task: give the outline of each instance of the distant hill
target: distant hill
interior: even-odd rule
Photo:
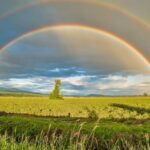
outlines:
[[[26,91],[20,90],[13,88],[15,89],[1,88],[0,89],[0,96],[42,96],[42,94],[38,93],[34,93]]]
[[[95,94],[90,94],[88,95],[63,95],[66,97],[109,97],[109,95],[105,95]]]
[[[91,94],[87,95],[87,97],[106,97],[107,95],[95,94]]]

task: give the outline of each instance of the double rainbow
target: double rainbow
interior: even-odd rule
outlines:
[[[46,26],[41,28],[35,29],[26,33],[23,34],[18,37],[17,37],[1,48],[1,52],[7,49],[17,42],[26,37],[29,37],[37,33],[39,33],[43,32],[57,29],[62,28],[68,28],[72,27],[74,28],[78,28],[82,30],[86,30],[89,31],[89,30],[110,38],[116,42],[118,42],[122,44],[123,46],[127,48],[135,54],[140,60],[144,62],[146,66],[150,69],[150,61],[137,49],[131,45],[131,44],[124,40],[119,37],[118,37],[112,33],[110,33],[106,31],[95,27],[91,27],[86,25],[74,24],[59,24],[61,25]],[[107,3],[95,1],[93,2],[92,0],[92,3],[86,0],[82,0],[84,1],[92,4],[99,5],[103,7],[105,7],[111,9],[116,10],[123,14],[124,15],[128,16],[128,17],[133,19],[138,23],[146,28],[150,29],[150,28],[149,24],[146,23],[141,20],[137,17],[127,12],[120,9],[113,5]],[[0,17],[0,19],[4,19],[3,18],[13,14],[13,13],[17,13],[23,10],[28,9],[35,5],[46,5],[47,3],[54,2],[78,2],[76,1],[80,2],[79,0],[73,1],[75,0],[60,0],[62,1],[54,0],[40,0],[36,3],[32,3],[21,8],[16,9],[14,12],[11,12],[7,13]]]

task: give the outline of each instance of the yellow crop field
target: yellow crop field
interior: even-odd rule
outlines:
[[[150,117],[150,97],[114,97],[88,98],[64,98],[64,100],[49,100],[49,98],[45,96],[46,97],[0,97],[0,112],[12,113],[25,114],[29,114],[41,116],[68,116],[68,115],[72,117],[88,117],[89,113],[89,112],[94,111],[100,119],[101,118],[130,118],[145,119]]]

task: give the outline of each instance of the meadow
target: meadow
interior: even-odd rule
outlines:
[[[45,96],[41,97],[37,97],[0,97],[0,110],[1,112],[5,111],[7,113],[11,113],[28,114],[42,116],[63,116],[78,117],[82,117],[86,118],[90,116],[90,112],[94,111],[92,112],[96,114],[98,118],[132,118],[143,119],[150,118],[150,112],[149,114],[150,106],[150,97],[107,97],[95,98],[91,97],[85,98],[66,98],[63,100],[49,100],[49,98]],[[136,109],[144,109],[140,111]],[[127,107],[130,106],[131,108]],[[120,104],[122,105],[117,105]]]
[[[97,150],[131,150],[149,150],[150,148],[150,97],[80,97],[67,97],[62,100],[51,100],[46,96],[24,96],[20,97],[12,96],[4,96],[0,98],[0,149],[17,150],[32,150],[36,149],[43,150]]]

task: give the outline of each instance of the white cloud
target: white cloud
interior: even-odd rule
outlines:
[[[56,68],[48,71],[52,72],[56,72],[54,73],[59,72],[62,70],[58,68]]]
[[[19,78],[11,78],[7,80],[1,80],[0,82],[0,86],[3,87],[8,88],[12,88],[30,91],[34,92],[45,93],[43,94],[49,93],[52,89],[54,85],[54,82],[56,78],[52,78],[40,76],[35,76],[37,77]],[[62,82],[69,85],[70,84],[76,86],[85,86],[87,83],[93,76],[72,76],[74,77],[58,78],[62,80]],[[78,90],[68,89],[67,90],[64,86],[63,90],[65,94],[71,93],[72,94],[78,93]]]
[[[126,76],[117,76],[109,75],[109,76],[105,78],[100,82],[102,83],[97,84],[97,87],[101,90],[115,90],[119,91],[124,90],[128,90],[129,94],[131,89],[132,91],[134,88],[134,90],[141,93],[145,91],[150,92],[150,76],[148,75],[138,75],[130,76],[132,75]]]
[[[63,82],[74,85],[79,86],[84,85],[85,86],[88,82],[88,81],[94,77],[96,76],[90,76],[82,75],[80,76],[76,76],[70,77],[60,78],[62,81]]]
[[[150,93],[150,76],[146,75],[138,75],[130,76],[132,75],[127,76],[119,75],[109,75],[103,78],[99,78],[95,76],[86,75],[83,75],[79,76],[65,77],[59,78],[62,82],[62,93],[65,95],[85,95],[90,93],[97,94],[105,93],[110,95],[114,93],[118,94],[122,93],[126,95],[135,94],[143,94],[141,93],[146,92]],[[39,93],[47,94],[53,89],[55,78],[40,76],[34,76],[36,77],[20,78],[11,78],[7,80],[0,80],[0,87],[10,88],[14,88],[16,89],[29,91]]]
[[[111,81],[117,81],[121,80],[122,81],[127,79],[127,77],[126,76],[116,75],[109,75],[104,78],[102,79],[108,81],[110,80]]]

